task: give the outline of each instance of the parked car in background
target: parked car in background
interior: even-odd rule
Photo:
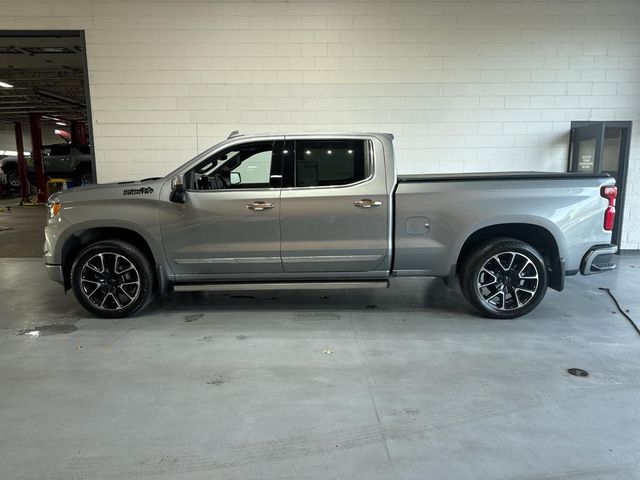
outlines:
[[[62,143],[43,146],[43,164],[46,178],[67,178],[72,180],[75,185],[84,185],[94,183],[90,147],[70,144]],[[6,178],[5,182],[13,189],[18,189],[20,185],[20,178],[18,174],[18,166],[17,157],[10,156],[0,160],[0,167]],[[32,157],[26,157],[28,181],[34,186],[36,182]]]
[[[12,189],[16,189],[16,190],[20,188],[20,178],[18,172],[18,165],[16,156],[6,156],[0,160],[0,171],[3,173],[0,176],[0,181],[8,185]],[[29,161],[29,157],[26,157],[26,160]]]
[[[448,175],[396,175],[392,134],[365,134],[233,136],[201,154],[163,178],[81,187],[57,193],[49,198],[49,216],[45,230],[44,259],[51,278],[72,289],[80,303],[91,312],[102,317],[124,317],[145,307],[157,292],[211,290],[366,288],[387,287],[392,277],[411,276],[442,277],[450,287],[458,281],[467,300],[483,315],[498,318],[515,318],[529,313],[540,303],[548,288],[562,291],[566,275],[599,273],[615,268],[616,246],[611,244],[616,192],[615,180],[607,174],[534,173],[528,172]]]

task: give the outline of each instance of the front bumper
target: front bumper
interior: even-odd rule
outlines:
[[[55,281],[63,285],[64,285],[64,279],[62,267],[61,265],[45,264],[46,269],[50,279]]]
[[[584,275],[588,275],[612,270],[616,268],[616,265],[614,256],[617,251],[617,246],[613,244],[608,244],[606,245],[598,245],[591,248],[584,256],[581,263],[580,272]]]

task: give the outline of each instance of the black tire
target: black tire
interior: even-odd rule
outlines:
[[[467,258],[462,266],[460,277],[460,285],[466,299],[484,316],[500,319],[511,319],[526,315],[536,308],[545,295],[548,284],[548,274],[544,259],[536,249],[527,243],[511,238],[495,238],[480,245]]]
[[[79,186],[86,185],[94,183],[94,178],[91,169],[84,168],[78,169],[75,176],[74,181],[75,186]]]
[[[21,183],[19,174],[17,169],[13,168],[9,168],[4,171],[6,178],[6,182],[10,189],[20,189]]]
[[[71,283],[76,298],[83,307],[94,315],[105,318],[121,318],[130,316],[148,305],[155,295],[153,267],[147,256],[135,246],[121,240],[104,240],[87,246],[74,261],[71,272]]]

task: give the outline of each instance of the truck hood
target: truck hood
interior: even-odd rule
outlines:
[[[130,181],[113,183],[86,185],[80,186],[52,194],[48,201],[60,201],[61,203],[124,200],[134,200],[138,199],[155,200],[159,198],[160,189],[165,180],[164,178],[150,178],[137,181]]]

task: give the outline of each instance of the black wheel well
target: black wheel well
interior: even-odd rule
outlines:
[[[104,240],[120,240],[125,241],[139,248],[154,266],[155,260],[152,252],[147,242],[142,235],[130,229],[117,227],[97,227],[74,233],[65,242],[62,249],[62,264],[65,286],[66,289],[70,288],[70,276],[73,263],[80,252],[87,246],[96,242]]]
[[[549,270],[549,287],[558,290],[562,290],[564,283],[564,266],[561,260],[557,243],[554,236],[545,228],[537,225],[522,223],[509,223],[489,226],[475,231],[465,242],[458,256],[456,264],[456,273],[460,273],[461,267],[467,258],[475,249],[479,245],[493,238],[504,237],[513,238],[528,243],[541,253]]]

